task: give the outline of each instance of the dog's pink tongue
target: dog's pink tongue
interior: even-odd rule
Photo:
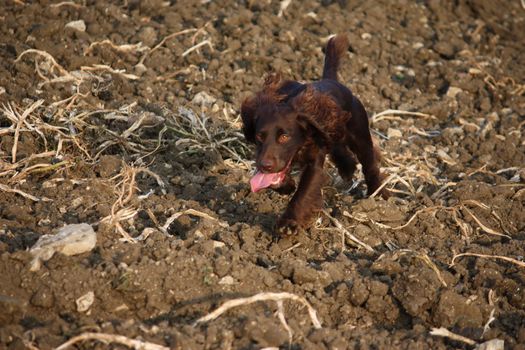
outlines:
[[[252,192],[256,192],[260,190],[268,187],[272,185],[276,185],[281,183],[285,176],[285,171],[277,173],[264,173],[257,171],[257,173],[251,178],[250,183]]]

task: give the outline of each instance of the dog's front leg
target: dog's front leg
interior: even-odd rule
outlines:
[[[320,150],[317,150],[311,153],[311,159],[307,164],[302,174],[298,187],[287,208],[277,223],[276,229],[279,234],[295,234],[300,229],[304,228],[311,220],[317,211],[321,209],[323,203],[321,189],[325,178],[323,166],[325,161],[326,153]]]

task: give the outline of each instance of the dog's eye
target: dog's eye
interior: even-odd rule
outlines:
[[[263,134],[261,133],[257,133],[256,136],[256,140],[260,142],[263,142],[264,140]]]
[[[281,134],[278,138],[277,142],[281,144],[283,144],[289,141],[290,140],[290,136],[286,134]]]

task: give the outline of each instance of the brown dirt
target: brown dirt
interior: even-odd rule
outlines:
[[[506,349],[525,349],[525,268],[500,260],[462,256],[450,267],[454,253],[470,252],[511,257],[523,261],[525,254],[525,88],[525,11],[518,1],[293,1],[279,18],[279,1],[125,1],[118,3],[95,0],[57,6],[44,1],[2,1],[0,16],[0,119],[0,183],[50,201],[34,201],[12,192],[0,191],[0,349],[53,348],[84,331],[118,334],[178,349],[258,349],[271,346],[292,349],[464,349],[463,343],[428,335],[432,327],[444,327],[480,342],[495,338],[504,339]],[[274,240],[271,227],[289,199],[274,193],[251,194],[248,187],[250,154],[239,135],[238,105],[247,94],[257,89],[266,71],[277,70],[295,79],[310,80],[320,77],[323,57],[321,47],[329,34],[347,31],[352,47],[339,75],[363,101],[371,115],[391,108],[431,114],[436,118],[405,116],[374,121],[373,127],[384,154],[386,173],[397,173],[405,182],[392,182],[396,195],[388,200],[364,198],[362,180],[352,189],[329,169],[332,179],[325,189],[325,207],[353,234],[377,249],[373,254],[348,244],[342,252],[341,235],[323,215],[313,229],[290,240]],[[55,255],[37,272],[29,272],[29,249],[41,235],[53,233],[64,224],[90,222],[99,234],[95,250],[78,256]],[[292,343],[276,315],[275,302],[262,302],[235,309],[210,322],[193,327],[194,321],[228,300],[270,291],[292,293],[305,297],[316,310],[324,328],[314,330],[302,305],[285,301],[285,315],[293,334]],[[124,242],[113,226],[104,221],[118,197],[129,166],[147,167],[165,181],[165,189],[148,172],[137,173],[134,193],[115,208],[137,210],[134,216],[120,223],[133,238],[150,231],[148,238],[136,243]],[[27,118],[38,117],[40,133],[22,124],[16,160],[24,162],[9,171],[15,139],[7,104],[22,111],[41,98],[45,102]],[[189,130],[187,114],[208,116],[207,127],[215,141],[232,137],[224,144],[238,152],[244,162],[208,139],[201,128],[184,135],[179,130]],[[151,49],[168,35],[190,28],[203,29],[171,37],[155,51],[119,50],[106,44],[90,45],[107,39],[116,45],[141,43]],[[68,72],[76,73],[77,82],[45,80],[65,76],[40,54],[28,53],[15,61],[28,48],[48,52]],[[198,210],[226,223],[187,214],[178,217],[164,234],[159,229],[172,214],[188,209]],[[78,312],[75,301],[91,290],[96,297],[88,312]],[[138,80],[101,68],[90,70],[98,63],[137,76]],[[102,342],[88,341],[77,345],[81,349],[108,348]],[[64,27],[68,22],[83,19],[86,32]],[[419,209],[437,207],[421,213],[404,229],[388,229],[405,224]],[[203,46],[183,57],[184,51],[207,39],[213,47]],[[487,233],[476,220],[509,238]],[[145,118],[130,135],[124,132],[141,117]],[[492,310],[495,318],[488,331],[482,332]],[[31,160],[28,156],[54,150],[54,154]],[[40,171],[27,171],[29,165],[48,164]]]

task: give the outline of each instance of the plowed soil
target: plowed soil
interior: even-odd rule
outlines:
[[[500,338],[508,349],[525,349],[525,8],[515,0],[403,1],[322,0],[287,1],[87,1],[67,2],[7,0],[0,4],[0,324],[0,349],[51,349],[84,332],[118,335],[176,349],[469,349],[474,345],[429,334],[432,329],[442,327],[480,343]],[[362,175],[346,184],[329,165],[330,179],[323,190],[325,211],[307,232],[284,240],[273,236],[273,225],[290,198],[266,191],[255,194],[249,191],[253,152],[240,133],[239,106],[244,98],[258,89],[266,72],[278,71],[287,77],[307,81],[320,78],[326,40],[334,33],[348,33],[351,45],[339,77],[363,102],[371,116],[372,129],[383,154],[383,168],[393,195],[391,199],[366,198]],[[55,255],[37,271],[30,271],[31,249],[41,235],[55,233],[61,226],[78,223],[90,223],[98,235],[95,249],[77,256]],[[229,300],[247,297],[266,292],[287,292],[304,298],[316,311],[322,328],[316,330],[305,307],[295,300],[284,300],[284,316],[291,332],[280,322],[277,303],[270,300],[233,308],[213,321],[194,323]],[[72,346],[81,349],[124,348],[117,344],[85,339]],[[95,299],[86,312],[78,309],[77,299],[93,291]],[[373,248],[372,252],[345,238],[341,227]]]

